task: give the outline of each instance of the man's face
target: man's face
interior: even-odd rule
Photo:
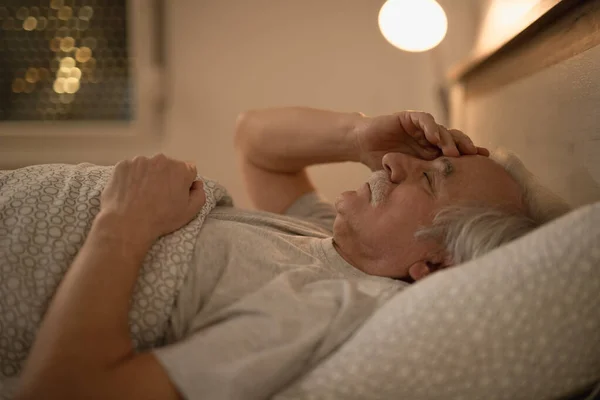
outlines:
[[[484,156],[464,156],[456,158],[441,157],[431,161],[422,160],[400,153],[387,153],[383,159],[383,170],[375,172],[364,185],[355,191],[344,192],[336,201],[337,217],[334,224],[334,239],[343,257],[352,261],[361,260],[352,264],[369,274],[390,277],[420,279],[432,271],[424,268],[425,262],[448,265],[451,255],[446,254],[441,245],[431,240],[416,239],[415,234],[419,228],[431,225],[434,217],[439,210],[448,205],[472,203],[521,207],[521,191],[518,185],[502,167]]]

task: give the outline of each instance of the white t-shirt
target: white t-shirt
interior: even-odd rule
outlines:
[[[206,219],[199,236],[195,254],[195,268],[190,273],[178,297],[170,328],[169,339],[172,344],[153,351],[181,394],[188,398],[225,399],[266,399],[307,371],[339,346],[383,303],[407,284],[396,280],[368,275],[351,266],[337,253],[332,242],[332,228],[335,212],[332,206],[311,193],[302,197],[284,215],[245,211],[227,207],[217,207]]]

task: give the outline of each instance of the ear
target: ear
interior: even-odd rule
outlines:
[[[437,253],[426,258],[426,259],[418,261],[411,265],[408,271],[411,278],[416,281],[424,278],[432,273],[442,269],[448,268],[453,266],[453,262],[446,252]]]
[[[424,278],[432,272],[427,264],[427,262],[423,261],[418,261],[410,266],[408,273],[413,280],[417,281]]]

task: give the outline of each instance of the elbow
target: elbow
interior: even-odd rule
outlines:
[[[259,119],[255,110],[250,110],[241,113],[237,116],[234,133],[234,141],[235,147],[245,155],[251,152],[256,142],[260,140],[260,136],[261,128]]]
[[[254,110],[248,110],[250,111],[245,111],[238,114],[235,125],[235,136],[236,142],[241,140],[248,135],[248,132],[251,128],[253,124],[254,114]]]
[[[249,117],[248,112],[241,112],[237,117],[234,130],[234,144],[237,149],[242,150],[244,146],[244,142],[247,122]]]

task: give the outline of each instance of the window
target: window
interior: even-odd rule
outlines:
[[[128,46],[127,9],[126,1],[104,0],[3,0],[0,4],[0,120],[8,121],[63,120],[128,120],[132,118],[132,92],[135,88],[130,79]]]

